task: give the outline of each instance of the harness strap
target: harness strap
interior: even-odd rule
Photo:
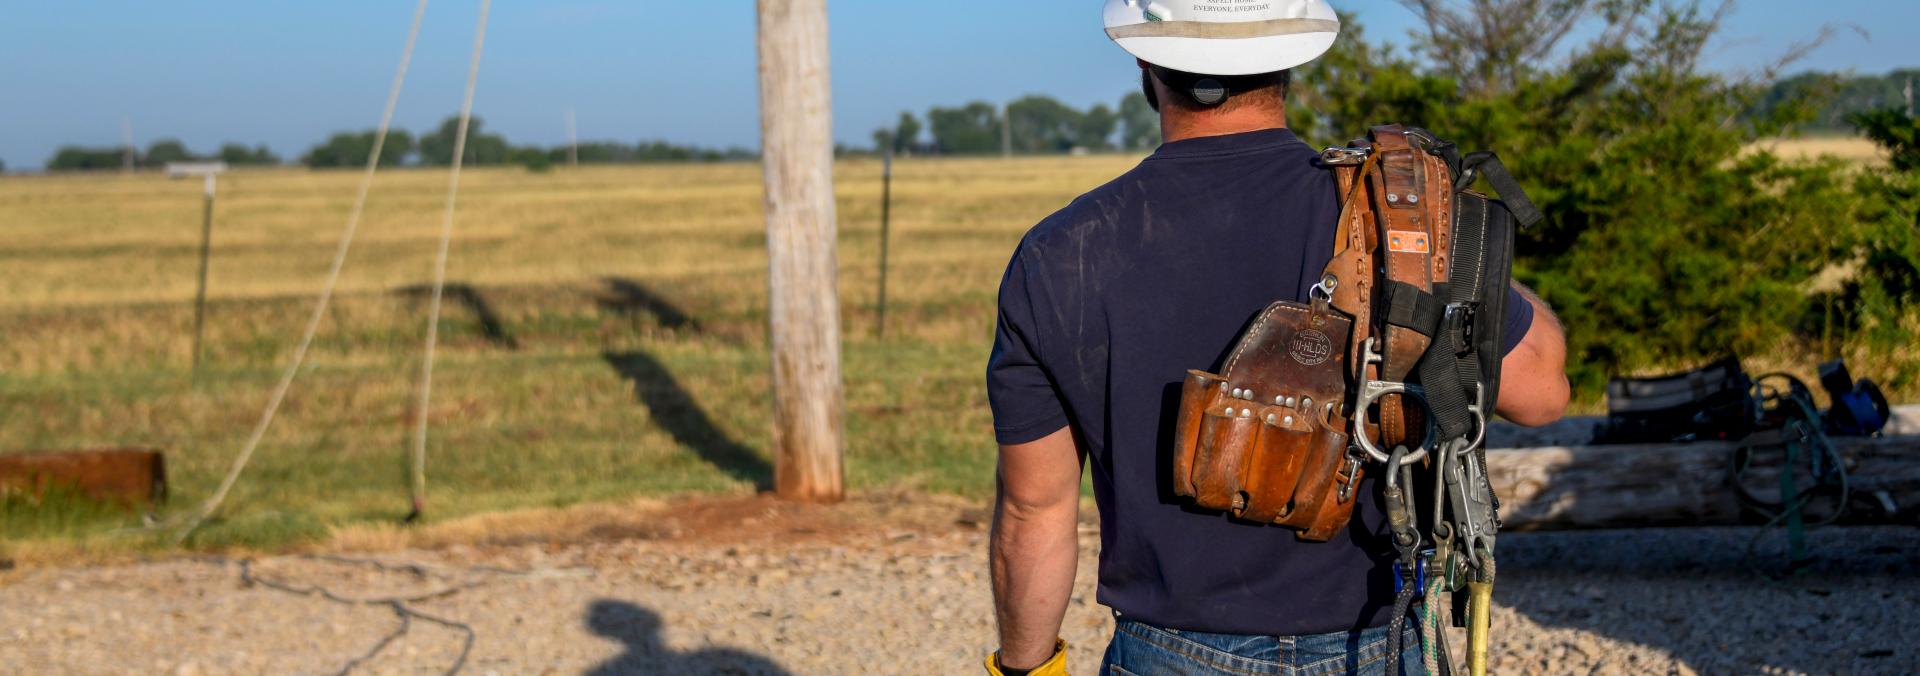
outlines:
[[[1496,153],[1489,151],[1470,153],[1462,161],[1462,170],[1459,174],[1460,190],[1470,186],[1477,174],[1485,177],[1513,216],[1520,229],[1529,228],[1544,220],[1544,215],[1534,203],[1528,198],[1518,182],[1513,178]]]

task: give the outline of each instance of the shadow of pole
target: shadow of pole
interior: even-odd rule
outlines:
[[[665,645],[661,637],[663,621],[654,611],[630,602],[611,599],[598,599],[587,610],[586,625],[596,635],[619,641],[625,645],[625,653],[584,672],[592,676],[603,676],[671,674],[737,674],[747,676],[785,676],[790,673],[768,658],[739,650],[714,648],[679,653]]]
[[[633,382],[636,396],[649,410],[655,423],[670,433],[678,443],[692,449],[707,461],[738,480],[751,482],[760,490],[769,490],[772,485],[773,467],[752,449],[729,438],[697,404],[669,370],[655,358],[643,352],[604,353],[603,358],[625,378]]]
[[[639,282],[629,278],[614,276],[603,278],[609,294],[598,297],[597,301],[603,309],[618,314],[631,316],[644,313],[653,315],[662,328],[674,331],[684,330],[697,333],[702,330],[698,323],[682,309]]]

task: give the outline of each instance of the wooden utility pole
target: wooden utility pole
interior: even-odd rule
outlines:
[[[761,95],[761,119],[769,261],[775,475],[776,493],[784,499],[832,503],[843,498],[843,447],[840,308],[837,293],[836,236],[827,12],[825,0],[758,0],[758,43]]]

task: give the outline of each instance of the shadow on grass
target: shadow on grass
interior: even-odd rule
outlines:
[[[473,315],[485,340],[497,346],[512,350],[519,350],[520,344],[506,329],[504,323],[483,295],[471,284],[450,282],[444,288],[444,300],[463,306]],[[426,300],[431,298],[432,288],[428,285],[414,285],[397,289],[395,293],[418,300]]]
[[[662,328],[675,331],[701,332],[702,328],[694,319],[683,310],[638,281],[629,278],[613,276],[604,278],[608,293],[596,299],[603,309],[617,314],[629,316],[645,313],[653,315]]]
[[[678,443],[692,449],[704,459],[737,480],[751,482],[761,491],[772,487],[772,466],[752,449],[728,437],[699,406],[666,367],[653,357],[643,352],[604,353],[603,358],[625,378],[633,382],[636,396],[649,410],[655,423],[670,433]]]
[[[665,645],[661,637],[663,622],[656,612],[631,602],[602,598],[593,603],[587,613],[586,624],[594,634],[625,643],[626,652],[584,673],[593,676],[607,676],[649,674],[735,674],[759,676],[783,676],[790,673],[767,657],[732,649],[712,648],[680,653]]]

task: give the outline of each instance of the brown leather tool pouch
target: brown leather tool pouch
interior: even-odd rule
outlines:
[[[1302,514],[1331,514],[1324,506],[1302,511],[1303,500],[1317,500],[1346,462],[1345,406],[1347,346],[1352,328],[1351,320],[1327,307],[1324,300],[1314,304],[1278,302],[1269,306],[1242,337],[1220,375],[1191,370],[1184,382],[1172,463],[1174,492],[1192,498],[1201,507],[1226,511],[1238,518],[1310,529],[1320,516],[1303,518]]]

